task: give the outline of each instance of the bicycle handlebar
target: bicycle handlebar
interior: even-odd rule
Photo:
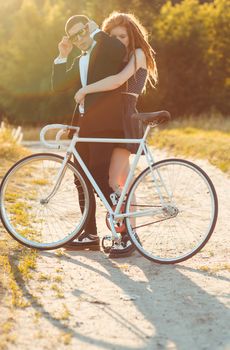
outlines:
[[[77,130],[75,131],[79,130],[79,127],[69,126],[70,125],[56,124],[49,124],[42,128],[40,132],[40,141],[48,148],[54,148],[59,149],[61,148],[61,144],[59,143],[61,136],[67,132],[68,131],[72,129]],[[57,142],[53,143],[50,143],[46,141],[45,136],[48,130],[52,130],[53,129],[60,129],[56,134],[55,141]]]

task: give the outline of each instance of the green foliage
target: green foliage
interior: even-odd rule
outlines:
[[[170,150],[170,152],[178,156],[193,157],[195,158],[208,159],[210,163],[216,166],[221,169],[221,170],[230,174],[230,161],[229,157],[230,151],[230,133],[226,133],[222,131],[216,130],[205,130],[186,126],[188,127],[167,129],[155,133],[151,139],[151,144],[159,148],[162,148]]]
[[[49,122],[69,122],[71,117],[66,112],[70,103],[74,108],[74,102],[72,96],[52,93],[50,81],[53,59],[58,55],[57,45],[64,33],[64,26],[67,19],[73,14],[80,13],[85,14],[97,21],[100,26],[105,17],[114,10],[127,12],[131,12],[138,16],[149,31],[152,45],[157,52],[156,56],[160,80],[157,89],[149,90],[145,96],[140,99],[139,110],[145,110],[168,109],[173,115],[196,114],[214,109],[226,115],[229,110],[230,74],[229,70],[230,64],[230,6],[228,0],[216,0],[207,2],[195,0],[172,1],[158,0],[151,2],[147,0],[131,0],[127,2],[120,0],[99,0],[59,1],[45,0],[9,0],[1,5],[0,10],[1,21],[0,26],[0,36],[2,44],[0,50],[1,77],[0,88],[0,116],[6,116],[11,123],[26,125],[42,125]],[[80,52],[74,51],[72,58]]]
[[[156,35],[155,44],[157,48],[157,59],[159,68],[160,86],[155,97],[157,106],[167,108],[175,115],[187,114],[193,113],[197,114],[214,108],[222,113],[227,114],[230,106],[227,96],[230,92],[229,88],[230,66],[229,62],[230,44],[230,8],[228,0],[216,0],[211,3],[200,4],[198,0],[185,0],[174,7],[169,1],[162,7],[158,20],[154,23],[155,35]]]

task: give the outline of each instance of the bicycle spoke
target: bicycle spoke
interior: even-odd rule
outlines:
[[[162,263],[172,263],[184,260],[195,254],[209,238],[214,228],[217,216],[217,198],[210,180],[198,167],[189,162],[181,160],[168,160],[157,163],[152,166],[152,170],[146,169],[135,181],[129,192],[126,203],[126,212],[131,212],[131,207],[136,206],[135,211],[141,215],[136,215],[135,220],[127,217],[125,221],[129,233],[138,250],[145,256],[150,259]],[[155,207],[163,210],[153,215],[149,213],[145,215],[143,210]],[[133,198],[135,198],[137,204],[131,205]],[[135,232],[141,244],[136,239],[133,232]],[[163,199],[162,203],[159,195],[159,191]],[[158,191],[155,190],[157,185]]]
[[[38,248],[45,249],[51,249],[67,241],[79,233],[88,214],[89,206],[89,191],[84,181],[73,166],[68,164],[61,182],[54,191],[55,185],[57,180],[57,176],[62,168],[62,164],[63,158],[59,156],[46,154],[40,154],[29,156],[13,166],[8,176],[3,180],[1,209],[2,219],[7,230],[24,244]],[[82,214],[80,206],[84,206],[85,209]],[[84,198],[79,199],[79,191]],[[77,187],[74,182],[76,178],[78,182]],[[50,196],[50,200],[45,201]]]

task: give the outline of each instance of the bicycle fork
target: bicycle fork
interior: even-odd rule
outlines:
[[[156,171],[156,176],[152,168],[152,165],[154,165],[154,160],[150,151],[147,145],[145,145],[144,151],[148,165],[149,166],[152,178],[156,186],[156,190],[160,199],[161,205],[162,205],[163,213],[166,216],[173,217],[177,215],[179,211],[172,199],[172,194],[169,193],[169,191],[166,186],[159,170],[157,168]],[[164,189],[165,192],[171,203],[169,204],[165,202],[161,188]],[[158,183],[159,181],[160,185],[159,187]]]
[[[68,162],[70,159],[72,154],[71,152],[67,152],[65,157],[63,163],[62,163],[57,175],[56,179],[55,184],[50,194],[45,198],[40,200],[40,204],[48,204],[48,203],[50,200],[57,192],[60,187],[61,183],[66,171]]]

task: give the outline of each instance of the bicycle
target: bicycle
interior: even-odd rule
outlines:
[[[42,250],[56,249],[77,238],[82,231],[89,215],[90,203],[94,189],[107,210],[107,218],[112,234],[103,238],[103,247],[106,251],[108,242],[120,242],[121,238],[118,227],[124,226],[131,241],[142,255],[155,262],[165,264],[171,264],[183,261],[191,257],[202,249],[212,235],[217,220],[218,210],[218,202],[215,189],[208,175],[198,166],[187,160],[173,158],[155,162],[147,144],[147,137],[151,128],[169,120],[171,115],[166,111],[147,113],[138,113],[132,117],[139,118],[146,127],[142,139],[123,139],[85,138],[79,137],[79,127],[57,124],[46,125],[41,131],[40,137],[43,144],[48,147],[61,149],[60,138],[66,131],[73,130],[74,134],[64,157],[53,153],[40,153],[31,155],[20,160],[11,167],[2,180],[0,191],[1,211],[1,219],[4,226],[11,236],[21,243],[29,247]],[[75,148],[77,142],[89,142],[138,143],[139,147],[132,164],[122,192],[115,202],[115,206],[111,207]],[[139,159],[143,153],[148,165],[134,180],[134,175]],[[57,129],[55,145],[46,141],[45,136],[49,129]],[[76,188],[76,178],[82,189],[84,203],[82,211],[79,202],[79,194]],[[77,169],[71,158],[75,157],[82,170]]]

